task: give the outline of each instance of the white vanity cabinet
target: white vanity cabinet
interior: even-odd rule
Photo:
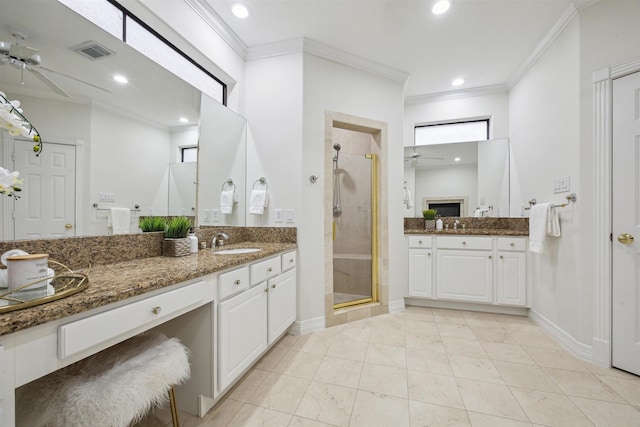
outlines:
[[[408,296],[433,300],[499,305],[528,308],[526,274],[526,237],[477,236],[463,235],[409,235],[408,240],[408,282]]]
[[[492,237],[443,236],[437,238],[436,294],[437,298],[483,303],[493,303],[493,247]]]
[[[409,295],[413,296],[429,298],[433,296],[433,263],[432,236],[409,236]]]
[[[246,370],[250,368],[267,349],[289,328],[296,318],[296,287],[295,250],[224,274],[233,278],[243,276],[243,270],[249,269],[251,286],[218,304],[217,344],[218,364],[218,397],[236,381]],[[287,268],[287,272],[281,273],[283,265]],[[240,279],[231,279],[232,283]]]
[[[520,306],[525,306],[527,302],[526,299],[526,239],[522,238],[515,238],[497,237],[497,244],[496,274],[497,296],[497,303],[502,304]]]

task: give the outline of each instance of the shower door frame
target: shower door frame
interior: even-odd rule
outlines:
[[[365,154],[366,158],[371,160],[371,225],[370,223],[371,235],[371,297],[336,304],[334,303],[333,308],[337,309],[359,305],[374,302],[378,302],[378,284],[379,280],[378,250],[378,192],[379,188],[378,163],[378,154]],[[333,240],[335,240],[336,230],[336,223],[334,219],[333,224]]]

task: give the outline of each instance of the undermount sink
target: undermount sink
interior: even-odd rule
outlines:
[[[213,253],[218,254],[243,254],[257,252],[261,250],[260,248],[237,248],[233,249],[217,250]]]

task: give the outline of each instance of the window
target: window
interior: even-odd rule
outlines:
[[[415,126],[414,143],[416,146],[449,143],[489,140],[489,119],[478,120],[461,122],[447,123],[419,126]]]
[[[181,147],[180,150],[181,158],[181,162],[185,163],[188,162],[196,162],[197,160],[197,146],[191,146],[187,147]]]

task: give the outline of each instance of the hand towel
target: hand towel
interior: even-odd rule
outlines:
[[[544,243],[547,232],[547,218],[551,207],[551,203],[541,203],[531,206],[529,220],[529,251],[535,253],[543,253]]]
[[[411,194],[408,188],[405,185],[404,190],[404,194],[403,201],[404,205],[405,203],[406,209],[411,209],[413,206],[412,201]]]
[[[546,233],[548,236],[559,237],[561,236],[561,231],[560,226],[559,215],[557,209],[552,206],[549,211],[547,216],[546,229]]]
[[[268,204],[268,194],[266,190],[258,190],[254,189],[251,194],[249,208],[249,214],[257,215],[261,215],[264,213],[264,209]]]
[[[223,214],[231,214],[233,211],[233,206],[235,202],[235,189],[230,190],[226,190],[221,192],[220,199],[220,212]]]
[[[107,226],[112,228],[114,234],[125,234],[130,233],[131,223],[131,210],[128,208],[110,208],[110,212]]]

